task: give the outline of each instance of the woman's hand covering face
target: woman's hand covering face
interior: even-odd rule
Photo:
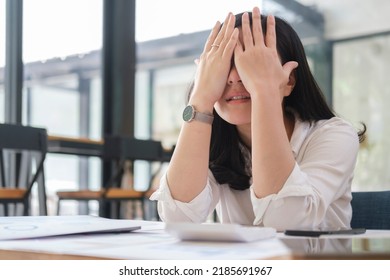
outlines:
[[[212,30],[206,43],[203,52],[197,61],[198,67],[194,84],[193,94],[200,95],[201,99],[212,107],[216,101],[220,99],[225,88],[227,79],[231,66],[231,61],[238,39],[239,32],[237,28],[234,28],[235,22],[235,17],[233,14],[229,13],[221,29],[221,23],[217,22]]]
[[[254,8],[252,14],[252,27],[251,29],[248,13],[244,13],[242,17],[242,24],[241,33],[242,42],[237,41],[236,47],[234,51],[234,61],[239,75],[246,89],[251,95],[256,94],[264,94],[270,91],[278,90],[281,95],[281,100],[286,95],[290,94],[291,90],[286,90],[291,72],[298,66],[297,62],[291,61],[281,65],[280,59],[277,52],[275,25],[275,19],[272,15],[267,17],[267,32],[264,39],[261,22],[261,16],[259,8]]]

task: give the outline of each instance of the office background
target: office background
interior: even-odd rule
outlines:
[[[366,141],[361,145],[353,187],[355,191],[388,189],[390,184],[389,128],[390,112],[386,107],[390,100],[390,89],[386,84],[390,59],[390,22],[387,17],[390,10],[390,2],[386,0],[295,0],[197,1],[153,0],[0,0],[0,121],[47,128],[49,134],[70,137],[84,137],[99,141],[106,134],[120,134],[161,141],[167,149],[175,144],[181,124],[181,112],[184,106],[186,91],[195,71],[194,59],[200,54],[211,27],[217,19],[222,21],[228,12],[238,13],[258,5],[263,11],[283,17],[295,27],[303,41],[313,71],[329,102],[338,114],[350,121],[359,129],[362,121],[368,126]],[[56,191],[62,189],[99,189],[102,184],[102,163],[99,158],[70,155],[49,154],[45,164],[46,187],[49,215],[56,212]],[[156,167],[150,162],[137,161],[135,165],[134,188],[143,190]],[[76,202],[66,202],[63,214],[86,213]],[[88,213],[97,214],[97,202],[90,201]]]

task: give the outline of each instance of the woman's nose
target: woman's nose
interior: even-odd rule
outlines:
[[[235,66],[233,65],[230,70],[228,77],[228,79],[227,81],[229,85],[232,85],[237,83],[241,83],[241,80],[237,70]]]

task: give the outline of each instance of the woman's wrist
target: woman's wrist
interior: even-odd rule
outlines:
[[[281,90],[276,86],[272,86],[267,85],[263,86],[259,86],[257,87],[255,92],[251,92],[251,100],[256,102],[259,100],[264,100],[264,98],[269,99],[271,98],[272,99],[274,98],[280,102],[282,101],[281,96]]]
[[[199,97],[195,95],[193,95],[190,99],[188,103],[190,105],[194,106],[198,112],[206,113],[207,114],[212,115],[213,113],[214,102],[207,100],[203,97]]]

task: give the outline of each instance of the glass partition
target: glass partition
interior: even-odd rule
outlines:
[[[390,147],[390,112],[387,107],[390,102],[390,89],[388,85],[388,63],[390,59],[390,34],[387,34],[335,43],[334,47],[333,102],[335,110],[352,123],[358,128],[362,128],[360,122],[364,122],[367,126],[367,138],[361,145],[353,186],[354,190],[383,190],[389,188],[390,176],[389,170],[390,166],[389,145]]]
[[[170,0],[151,0],[147,1],[141,0],[136,1],[136,41],[145,41],[160,38],[175,36],[181,34],[185,34],[203,30],[210,30],[218,20],[223,22],[228,12],[237,13],[245,11],[250,11],[253,7],[257,6],[261,7],[263,0],[247,0],[243,1],[209,0],[184,1]]]
[[[97,51],[101,49],[102,43],[102,0],[91,1],[87,0],[60,0],[56,1],[44,0],[35,0],[33,1],[24,1],[23,20],[23,43],[24,79],[24,106],[23,119],[26,124],[46,127],[49,133],[73,137],[95,137],[100,139],[101,135],[91,135],[89,121],[94,111],[94,125],[101,125],[101,90],[91,85],[94,79],[100,79],[101,59]]]
[[[23,123],[34,126],[45,127],[50,135],[100,140],[102,128],[101,50],[103,31],[102,23],[103,17],[103,0],[35,0],[23,2],[23,51],[24,73],[23,104]],[[51,153],[47,156],[46,167],[46,182],[49,214],[56,213],[56,194],[56,190],[97,189],[101,188],[101,163],[98,158],[56,154]],[[87,214],[85,204],[78,212],[75,202],[64,203],[61,208],[62,214]],[[97,205],[94,204],[89,214],[97,214]]]

